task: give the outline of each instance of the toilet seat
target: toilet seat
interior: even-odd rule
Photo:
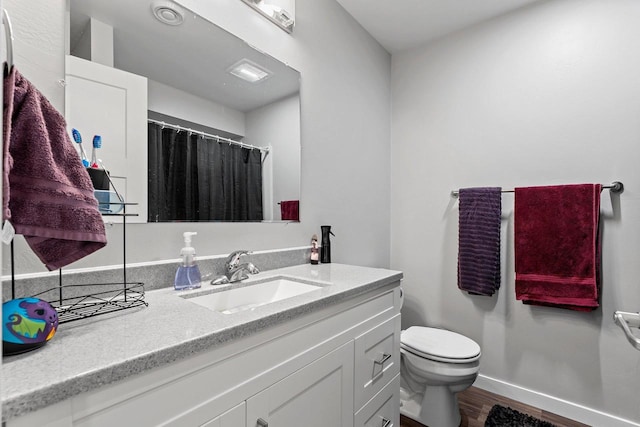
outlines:
[[[480,346],[474,341],[460,334],[450,331],[436,328],[416,326],[412,326],[401,333],[401,348],[419,357],[431,360],[447,363],[468,363],[476,361],[480,358]]]

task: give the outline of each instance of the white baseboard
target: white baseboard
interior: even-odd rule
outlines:
[[[640,427],[639,423],[623,419],[619,417],[599,411],[574,403],[499,380],[483,375],[479,375],[474,384],[475,387],[500,395],[582,423],[595,427]]]

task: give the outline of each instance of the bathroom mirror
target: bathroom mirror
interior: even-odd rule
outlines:
[[[242,40],[172,1],[88,0],[69,0],[69,54],[148,78],[148,117],[153,121],[166,123],[166,129],[183,128],[183,133],[206,138],[217,136],[223,139],[211,139],[220,144],[227,139],[266,149],[261,156],[262,215],[239,221],[296,221],[300,194],[300,72],[255,49]],[[223,221],[227,219],[178,216],[157,221]],[[251,75],[255,73],[268,73],[256,82],[246,81],[235,76],[239,74]],[[243,61],[255,68],[237,71],[232,69]],[[183,187],[168,196],[183,197]],[[282,207],[291,208],[295,204],[295,216]],[[205,191],[207,183],[199,185],[199,191]],[[111,55],[113,64],[107,64]],[[157,217],[149,214],[150,221]],[[139,141],[147,145],[151,141]]]

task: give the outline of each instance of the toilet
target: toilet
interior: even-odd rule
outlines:
[[[460,334],[447,330],[429,327],[413,326],[401,332],[401,387],[400,396],[401,404],[400,413],[405,416],[430,427],[458,427],[461,420],[456,394],[470,387],[477,377],[481,352],[480,346],[472,340]]]

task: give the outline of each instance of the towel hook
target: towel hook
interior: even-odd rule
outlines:
[[[13,36],[13,32],[9,15],[6,9],[3,9],[2,21],[4,25],[5,31],[6,46],[7,50],[6,55],[6,61],[10,71],[13,66],[13,42],[14,38]]]

